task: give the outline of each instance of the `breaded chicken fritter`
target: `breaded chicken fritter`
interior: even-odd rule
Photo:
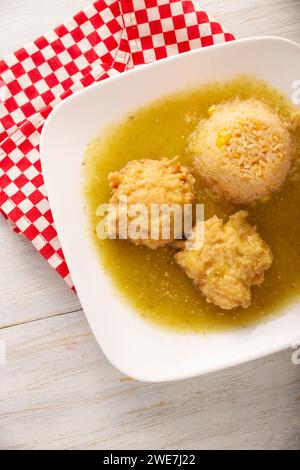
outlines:
[[[250,286],[259,285],[264,281],[264,273],[272,264],[272,252],[257,232],[246,220],[248,213],[244,211],[240,211],[229,217],[228,221],[224,224],[222,220],[215,216],[204,222],[204,243],[202,248],[198,250],[184,250],[175,254],[175,259],[178,264],[201,291],[208,302],[216,305],[223,309],[230,309],[240,306],[247,308],[251,303],[251,295]]]
[[[156,223],[158,230],[154,238],[150,231],[151,223],[151,206],[154,204],[163,204],[169,207],[173,205],[179,205],[181,209],[184,204],[190,204],[194,202],[195,196],[195,180],[189,170],[174,159],[170,160],[165,158],[160,160],[155,160],[147,159],[130,161],[121,170],[110,173],[108,177],[108,181],[113,194],[109,203],[116,204],[120,203],[121,198],[126,196],[128,207],[127,211],[128,223],[135,222],[136,214],[130,212],[130,208],[137,204],[143,205],[148,211],[148,215],[147,220],[143,220],[139,213],[139,225],[144,227],[144,231],[138,239],[131,239],[136,244],[142,244],[154,249],[173,241],[177,236],[181,236],[182,228],[177,228],[181,233],[176,233],[177,229],[174,222],[174,213],[170,214],[170,234],[166,237],[162,229],[163,225],[169,222],[162,212],[157,215]],[[127,236],[130,238],[130,232]]]

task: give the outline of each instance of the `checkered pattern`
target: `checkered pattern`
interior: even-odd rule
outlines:
[[[136,66],[196,48],[207,46],[234,39],[233,35],[225,31],[220,24],[212,20],[196,1],[166,0],[98,0],[63,24],[0,61],[0,210],[12,225],[14,230],[25,235],[72,288],[73,286],[57,236],[44,185],[39,156],[39,143],[41,131],[46,118],[56,104],[71,94],[93,83]]]

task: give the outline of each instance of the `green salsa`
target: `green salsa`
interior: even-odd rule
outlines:
[[[123,121],[110,126],[105,133],[95,139],[87,146],[84,162],[84,189],[90,229],[96,252],[119,292],[123,294],[124,300],[130,302],[141,316],[161,326],[188,332],[218,331],[230,328],[238,328],[262,321],[281,312],[284,306],[300,297],[300,167],[297,163],[282,188],[267,201],[254,203],[243,207],[249,211],[248,221],[257,227],[261,237],[269,244],[274,256],[274,261],[261,286],[252,288],[252,305],[246,309],[241,308],[225,311],[206,302],[200,293],[173,260],[174,249],[167,247],[154,250],[122,240],[98,240],[94,231],[99,220],[95,215],[98,204],[108,202],[110,195],[107,179],[109,172],[122,168],[129,160],[146,158],[153,159],[178,157],[181,162],[192,168],[191,158],[186,151],[187,140],[201,118],[207,117],[207,110],[211,105],[238,97],[243,99],[255,97],[266,102],[284,118],[288,117],[293,108],[289,101],[265,83],[249,77],[241,76],[230,82],[211,84],[201,88],[165,97],[125,117]],[[215,214],[225,218],[242,207],[218,201],[199,188],[198,203],[205,203],[205,219]],[[298,155],[300,147],[300,131],[294,135]]]

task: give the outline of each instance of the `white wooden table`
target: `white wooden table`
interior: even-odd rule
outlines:
[[[291,363],[291,350],[235,368],[184,382],[167,384],[141,384],[123,376],[107,362],[94,340],[77,299],[47,264],[23,238],[12,233],[4,220],[0,219],[0,338],[7,343],[7,364],[0,366],[0,449],[192,449],[258,449],[300,449],[300,367]],[[240,37],[265,34],[280,35],[300,42],[300,0],[202,0],[202,4],[232,31]],[[90,0],[0,0],[0,57],[57,24],[79,8],[88,4]]]

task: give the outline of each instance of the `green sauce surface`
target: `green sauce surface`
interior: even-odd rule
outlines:
[[[219,331],[225,329],[242,327],[265,320],[273,315],[281,313],[284,306],[300,297],[300,168],[297,164],[281,189],[266,202],[259,202],[243,207],[249,211],[248,221],[257,227],[262,238],[269,244],[274,256],[274,263],[266,274],[264,283],[259,287],[252,287],[252,305],[246,309],[241,308],[225,311],[206,302],[200,293],[173,260],[174,250],[169,247],[152,250],[120,240],[97,240],[95,229],[99,219],[95,216],[97,205],[109,201],[110,193],[106,178],[110,172],[121,168],[130,160],[143,158],[156,159],[163,157],[171,158],[177,155],[182,163],[192,168],[191,158],[186,151],[187,139],[201,118],[207,117],[207,110],[211,105],[238,97],[242,99],[256,97],[266,102],[285,119],[294,108],[286,99],[265,83],[242,75],[229,83],[214,83],[198,89],[166,97],[125,117],[123,121],[113,125],[103,134],[95,139],[87,146],[84,162],[84,189],[90,229],[97,255],[117,288],[142,317],[159,325],[180,331],[193,332]],[[205,219],[215,214],[224,218],[242,207],[228,203],[217,201],[200,188],[197,201],[205,204]],[[296,132],[295,141],[298,156],[300,152],[300,132]]]

